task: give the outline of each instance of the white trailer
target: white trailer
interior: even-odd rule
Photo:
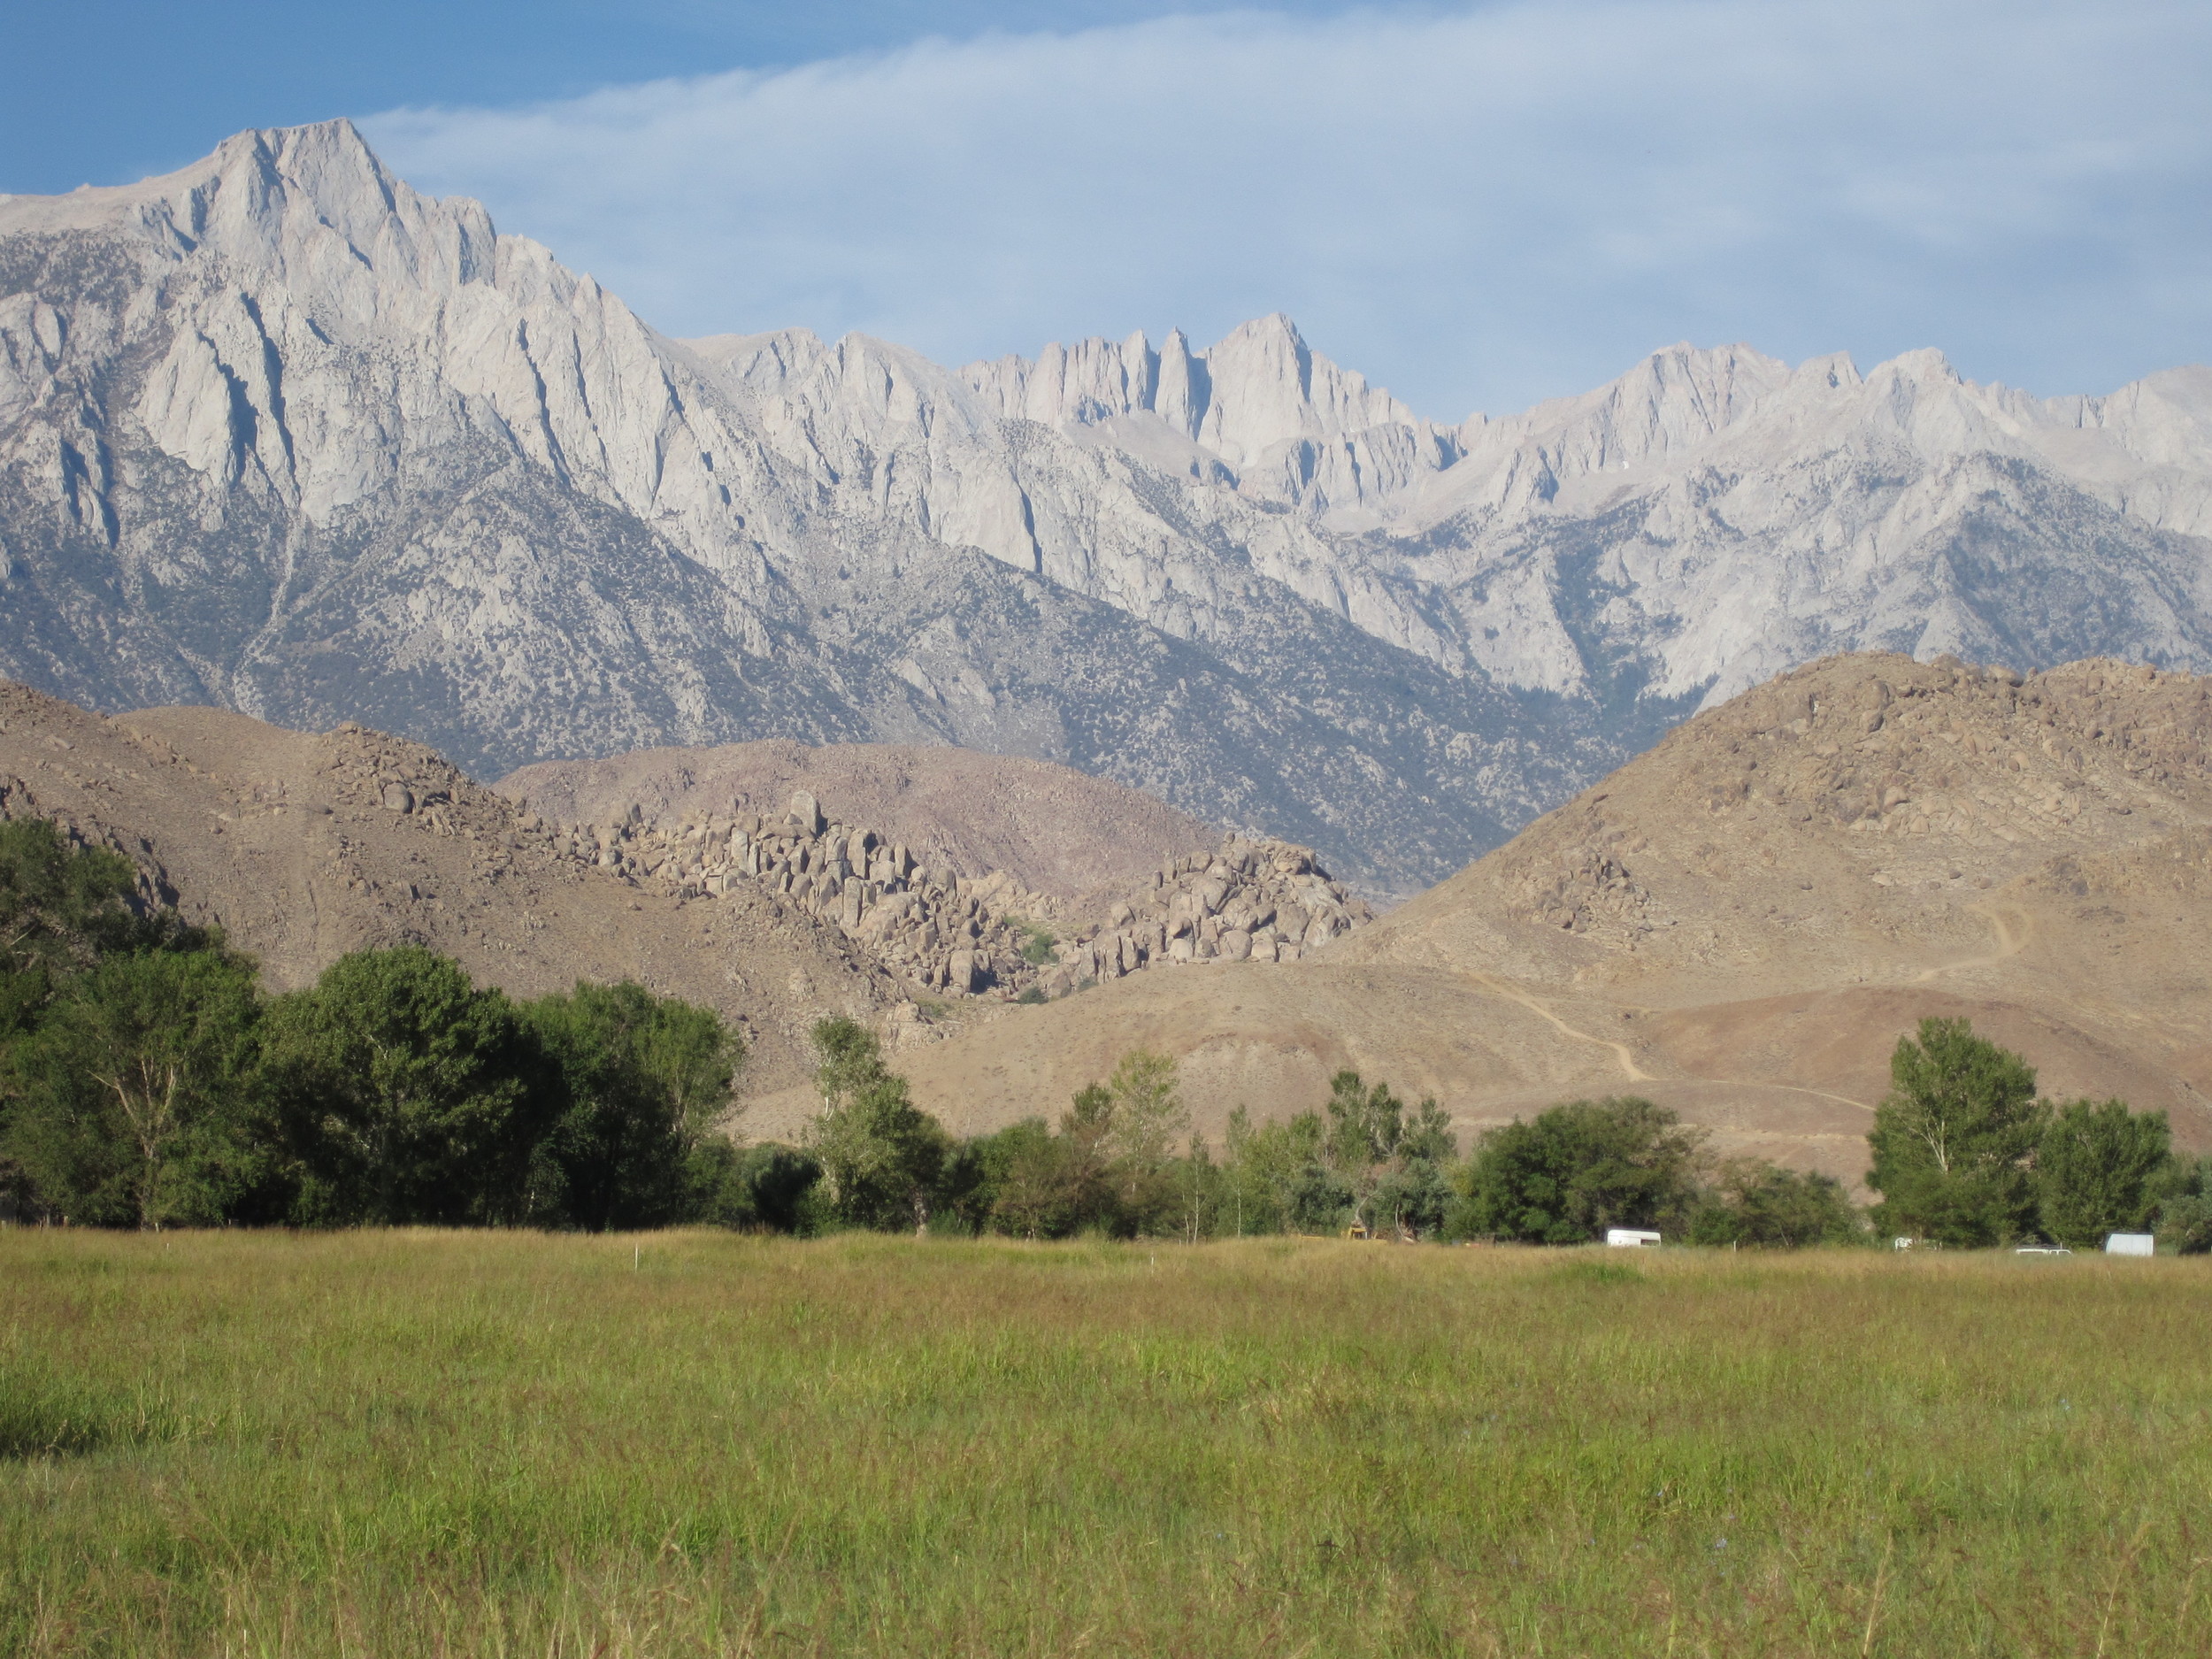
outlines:
[[[2147,1233],[2116,1233],[2108,1237],[2103,1249],[2107,1255],[2134,1256],[2151,1256],[2154,1255],[2154,1235]]]
[[[1609,1247],[1624,1248],[1644,1248],[1659,1246],[1663,1238],[1659,1232],[1624,1228],[1609,1228],[1607,1233],[1605,1243]]]

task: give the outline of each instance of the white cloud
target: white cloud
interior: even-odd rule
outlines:
[[[503,227],[539,237],[670,333],[861,328],[955,362],[1088,334],[1183,326],[1202,342],[1252,314],[1286,310],[1318,348],[1442,419],[1588,387],[1672,339],[1742,340],[1786,356],[1943,345],[1968,373],[2050,391],[2101,389],[2160,365],[2212,356],[2212,123],[2205,119],[2212,8],[2177,0],[1563,0],[1444,15],[1364,12],[1315,21],[1252,12],[1176,18],[1068,35],[990,35],[792,68],[634,85],[532,109],[394,111],[363,122],[380,150],[419,187],[484,198]]]

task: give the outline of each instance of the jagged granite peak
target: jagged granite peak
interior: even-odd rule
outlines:
[[[956,744],[1063,763],[1148,789],[1211,822],[1309,845],[1372,894],[1428,883],[1640,748],[1679,715],[1809,657],[1863,647],[2038,665],[2094,654],[2206,666],[2212,497],[2212,370],[2175,369],[2107,396],[2047,399],[1964,380],[1936,352],[1910,353],[1863,375],[1842,356],[1790,365],[1742,346],[1663,349],[1607,387],[1510,416],[1435,424],[1311,349],[1286,317],[1261,318],[1200,351],[1184,338],[1096,340],[956,371],[864,335],[826,343],[802,329],[674,342],[469,200],[427,198],[389,174],[348,123],[241,134],[195,167],[121,188],[0,199],[0,670],[96,708],[204,701],[310,727],[352,718],[430,742],[487,776],[541,758],[752,739]]]
[[[960,373],[1000,418],[1061,426],[1108,427],[1144,415],[1220,465],[1242,488],[1284,499],[1306,500],[1342,493],[1356,500],[1379,488],[1371,462],[1363,469],[1360,446],[1341,444],[1363,434],[1408,429],[1433,467],[1448,465],[1456,453],[1452,436],[1429,426],[1398,400],[1311,350],[1290,319],[1278,312],[1243,325],[1203,352],[1193,353],[1179,329],[1156,352],[1141,332],[1119,343],[1092,338],[1072,349],[1048,345],[1034,363],[1013,357],[969,365]],[[1144,435],[1124,426],[1118,434],[1142,444]],[[1340,449],[1346,466],[1328,465]]]

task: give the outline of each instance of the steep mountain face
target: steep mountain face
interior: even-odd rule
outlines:
[[[385,172],[346,124],[239,135],[204,165],[128,188],[0,201],[0,670],[95,708],[206,701],[302,727],[353,718],[432,743],[484,776],[546,757],[764,737],[949,743],[1061,762],[1149,790],[1208,819],[1310,843],[1372,892],[1416,888],[1603,765],[1617,746],[1586,710],[1533,705],[1390,641],[1340,603],[1327,541],[1224,491],[1183,491],[1139,461],[995,415],[956,377],[872,342],[687,348],[657,337],[612,296],[526,241],[497,235],[475,204],[424,199]],[[1375,614],[1399,602],[1376,583]]]
[[[2212,503],[2212,373],[2177,370],[2106,398],[2045,402],[1962,382],[1931,353],[1861,374],[1839,357],[1792,368],[1741,348],[1662,352],[1609,388],[1506,419],[1437,426],[1311,350],[1285,318],[1253,322],[1212,347],[1096,341],[953,372],[880,342],[789,332],[673,342],[468,201],[426,199],[388,174],[346,123],[239,134],[202,165],[130,188],[0,200],[0,671],[96,707],[206,701],[299,726],[356,718],[436,745],[480,776],[551,757],[743,740],[949,743],[1056,762],[1148,790],[1206,819],[1310,845],[1372,894],[1405,893],[1436,879],[1637,750],[1688,710],[1823,652],[1869,646],[2040,664],[2094,653],[2204,665]]]

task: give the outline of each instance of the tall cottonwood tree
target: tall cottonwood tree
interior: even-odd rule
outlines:
[[[1156,1189],[1175,1142],[1189,1133],[1189,1117],[1179,1095],[1179,1069],[1171,1056],[1140,1048],[1123,1055],[1104,1087],[1111,1102],[1110,1125],[1104,1138],[1114,1156],[1122,1198],[1131,1217],[1141,1224],[1153,1208],[1171,1196]]]
[[[906,1080],[887,1070],[874,1034],[848,1018],[819,1020],[810,1033],[818,1056],[817,1079],[824,1106],[810,1129],[807,1147],[821,1166],[832,1206],[842,1219],[858,1225],[882,1228],[909,1225],[918,1234],[926,1233],[953,1143],[937,1121],[911,1104]]]
[[[568,1224],[593,1230],[664,1225],[682,1218],[692,1196],[693,1164],[716,1118],[727,1109],[743,1046],[716,1013],[625,981],[611,985],[580,982],[572,990],[521,1005],[524,1028],[541,1048],[561,1096],[543,1148],[559,1178],[559,1193],[545,1194]]]
[[[270,1156],[255,1121],[261,1006],[252,964],[223,950],[142,950],[111,956],[66,983],[15,1059],[19,1096],[9,1129],[8,1145],[51,1210],[88,1224],[143,1227],[219,1222],[250,1187],[266,1179]]]
[[[311,989],[277,999],[270,1010],[267,1041],[271,1082],[288,1146],[302,1173],[300,1218],[313,1223],[390,1225],[504,1225],[558,1218],[557,1178],[532,1179],[558,1099],[535,1044],[527,1041],[513,1004],[499,990],[476,987],[458,964],[417,946],[354,952],[327,967]]]
[[[1955,1247],[1986,1247],[2028,1235],[2035,1229],[2038,1206],[2032,1167],[2049,1111],[2036,1097],[2036,1072],[2022,1056],[1974,1034],[1966,1018],[1921,1020],[1916,1035],[1901,1038],[1892,1057],[1892,1089],[1878,1106],[1868,1140],[1873,1164],[1867,1184],[1884,1195],[1875,1217],[1885,1232],[1921,1237]]]

